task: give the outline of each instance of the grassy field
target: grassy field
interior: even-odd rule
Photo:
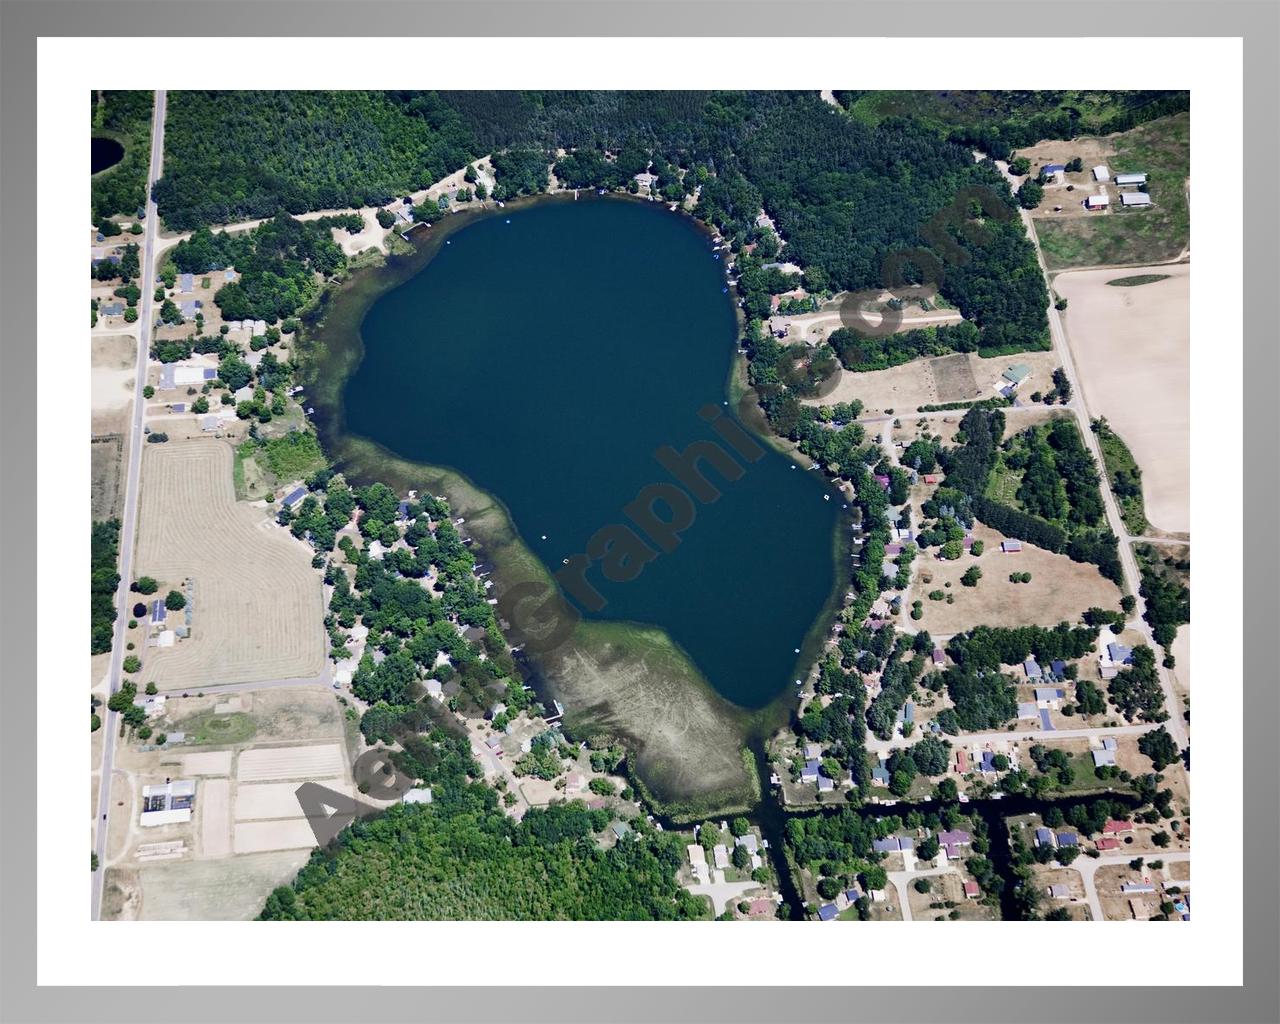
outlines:
[[[1187,191],[1189,172],[1189,114],[1184,113],[1158,119],[1113,137],[1111,165],[1115,172],[1144,170],[1148,176],[1147,191],[1152,196],[1153,207],[1127,209],[1115,204],[1108,214],[1062,220],[1038,219],[1036,227],[1049,270],[1095,266],[1163,262],[1177,259],[1189,245],[1189,207]]]
[[[251,739],[257,730],[252,716],[239,712],[219,715],[209,712],[180,723],[182,729],[188,736],[187,745],[204,745],[241,743]]]
[[[1015,508],[1021,508],[1016,496],[1022,480],[1022,472],[1011,468],[1000,457],[993,470],[986,489],[986,496]]]
[[[1126,529],[1134,536],[1147,535],[1151,528],[1147,520],[1141,486],[1136,486],[1136,494],[1129,493],[1122,487],[1118,491],[1115,483],[1118,473],[1128,474],[1129,478],[1135,482],[1141,480],[1141,472],[1132,454],[1122,438],[1102,422],[1095,431],[1103,457],[1108,483],[1116,497]]]
[[[304,547],[266,519],[262,511],[236,502],[232,486],[233,447],[221,441],[201,439],[176,444],[144,446],[137,557],[138,573],[169,581],[191,580],[192,636],[167,649],[148,648],[142,655],[145,680],[156,682],[162,690],[187,689],[209,684],[314,676],[324,667],[323,590]]]

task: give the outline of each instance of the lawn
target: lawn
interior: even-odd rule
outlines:
[[[1001,502],[1015,508],[1021,507],[1017,500],[1016,496],[1022,480],[1022,471],[1013,469],[1007,466],[1002,458],[998,458],[996,465],[993,469],[986,490],[986,495],[994,500]]]
[[[242,743],[253,737],[256,731],[256,727],[253,717],[243,712],[233,712],[225,714],[207,712],[181,723],[182,729],[188,734],[187,745],[220,745]]]
[[[1189,114],[1181,113],[1149,122],[1111,139],[1115,151],[1110,163],[1114,172],[1144,171],[1148,174],[1147,190],[1154,202],[1152,207],[1127,209],[1117,205],[1107,214],[1058,220],[1037,219],[1036,227],[1047,264],[1051,270],[1118,264],[1144,264],[1176,260],[1189,245],[1189,207],[1186,184],[1189,176]]]

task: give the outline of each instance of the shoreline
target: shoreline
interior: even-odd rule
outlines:
[[[348,432],[340,393],[364,356],[359,324],[377,299],[422,272],[451,236],[483,218],[541,203],[574,201],[571,192],[520,197],[501,208],[487,207],[454,214],[419,235],[412,252],[391,255],[327,286],[312,310],[306,313],[296,353],[300,380],[315,411],[309,417],[334,465],[354,482],[380,480],[400,490],[427,485],[446,496],[456,514],[467,519],[467,531],[495,568],[496,594],[531,579],[559,593],[554,577],[521,536],[505,504],[453,467],[420,463],[400,457],[381,444]],[[647,658],[660,657],[672,679],[667,687],[648,681],[653,690],[674,689],[665,699],[681,698],[704,731],[718,733],[721,744],[732,737],[735,762],[754,739],[767,739],[793,715],[799,698],[789,678],[764,706],[752,709],[732,703],[713,688],[684,650],[665,631],[646,623],[582,619],[575,628],[567,651],[532,659],[539,685],[566,705],[566,726],[583,736],[621,733],[635,757],[636,774],[658,811],[671,817],[684,809],[695,816],[754,807],[762,798],[754,771],[728,786],[705,787],[697,797],[664,779],[657,751],[646,758],[644,750],[656,741],[610,703],[608,694],[575,693],[565,675],[595,671],[608,658],[626,659],[640,649]],[[849,585],[846,563],[852,548],[843,516],[832,538],[833,586],[801,644],[794,670],[803,678],[811,675]],[[737,406],[753,393],[744,382],[745,357],[735,350],[723,387],[726,398]],[[743,421],[754,437],[803,466],[795,449],[754,419]],[[712,240],[715,232],[683,212],[674,212]],[[651,638],[658,634],[668,650],[655,653]],[[734,305],[737,332],[743,325],[742,309]],[[649,202],[632,196],[608,196],[613,199]],[[719,720],[719,728],[710,728],[708,712]]]

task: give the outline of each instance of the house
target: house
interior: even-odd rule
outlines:
[[[821,744],[811,742],[805,744],[804,751],[805,758],[808,760],[818,760],[821,756]]]
[[[890,487],[890,480],[889,476],[881,474],[875,474],[874,478],[877,484],[883,489],[887,491]]]
[[[232,269],[226,269],[223,274],[224,283],[231,283],[238,280],[238,274]]]
[[[1096,841],[1095,845],[1098,852],[1106,852],[1120,848],[1121,844],[1116,838],[1105,837]]]
[[[443,700],[443,687],[440,681],[435,679],[428,679],[425,684],[428,696],[436,698],[438,700]]]
[[[194,278],[192,273],[182,273],[179,277],[179,294],[191,294],[194,290]]]
[[[103,305],[100,308],[100,313],[105,316],[119,316],[123,315],[125,306],[121,303],[117,302]]]
[[[903,546],[898,543],[889,543],[891,544],[886,544],[884,549],[886,556],[897,556],[901,554],[903,550]]]
[[[1154,886],[1148,882],[1141,882],[1139,883],[1122,883],[1121,888],[1121,892],[1125,894],[1148,894],[1156,892]]]
[[[707,884],[709,880],[704,848],[699,844],[688,844],[686,849],[695,881],[700,884]]]
[[[170,407],[170,411],[174,413],[181,413],[185,412],[185,403],[173,403]]]
[[[180,303],[179,307],[185,321],[186,320],[194,320],[201,305],[196,300],[187,300]]]
[[[915,708],[913,702],[907,700],[903,710],[903,720],[904,724],[910,724],[914,722],[914,712]]]
[[[199,423],[202,432],[214,432],[220,427],[220,421],[218,415],[209,414],[200,418]]]
[[[1132,664],[1132,649],[1125,645],[1113,642],[1106,645],[1099,657],[1099,670],[1103,679],[1108,680],[1115,677],[1124,665]]]
[[[1038,716],[1038,710],[1035,702],[1020,702],[1018,705],[1018,718],[1021,720],[1035,720]]]
[[[631,833],[630,826],[623,822],[620,821],[612,823],[611,828],[616,838],[620,841],[627,835]]]
[[[971,835],[966,831],[957,829],[938,832],[937,837],[940,848],[945,850],[949,860],[956,860],[962,847],[971,846]]]
[[[1065,695],[1065,691],[1059,688],[1049,687],[1035,687],[1034,694],[1037,706],[1044,709],[1057,709]]]
[[[155,718],[164,714],[168,696],[161,694],[138,697],[133,701],[133,705],[143,709],[148,718]]]
[[[1001,551],[1005,553],[1017,553],[1022,551],[1022,546],[1020,541],[1015,539],[1008,539],[1001,542]]]
[[[1083,203],[1086,209],[1091,210],[1106,209],[1109,205],[1109,197],[1105,194],[1087,196]]]
[[[759,841],[754,833],[749,832],[735,839],[735,845],[746,849],[750,855],[758,852],[759,846]]]
[[[964,883],[964,893],[967,899],[978,899],[981,895],[981,889],[976,881],[969,880]]]
[[[1147,174],[1140,172],[1117,174],[1115,177],[1115,184],[1119,187],[1145,185],[1147,180]]]
[[[1149,194],[1141,192],[1133,193],[1122,193],[1120,197],[1122,206],[1129,207],[1144,207],[1152,205],[1151,198]]]
[[[901,848],[898,837],[894,836],[890,836],[882,839],[873,840],[873,851],[881,853],[892,853],[899,852]]]
[[[1106,182],[1110,180],[1110,173],[1107,165],[1099,165],[1092,168],[1092,174],[1095,181],[1100,182]]]
[[[1066,884],[1058,883],[1049,886],[1047,890],[1048,895],[1054,899],[1069,899],[1069,888]]]
[[[1047,847],[1056,845],[1054,839],[1054,835],[1052,831],[1046,827],[1041,826],[1036,829],[1033,842],[1036,847]]]
[[[282,503],[284,508],[291,510],[303,501],[308,492],[306,486],[299,486],[292,491],[283,498]]]
[[[980,771],[986,774],[996,774],[997,770],[994,764],[994,753],[990,751],[983,751],[981,757],[980,766]]]
[[[1102,741],[1102,745],[1104,749],[1114,751],[1117,747],[1117,741],[1112,737],[1105,737]]]
[[[431,788],[415,788],[406,792],[402,798],[402,803],[409,804],[429,804],[433,802],[433,796]]]
[[[1051,661],[1050,672],[1051,676],[1056,680],[1060,681],[1065,678],[1066,666],[1065,661],[1058,659]]]
[[[818,911],[819,920],[826,921],[834,920],[838,914],[838,910],[834,904],[823,904]]]
[[[247,384],[234,392],[233,397],[234,401],[238,405],[243,402],[252,402],[254,399],[254,389]]]
[[[1066,848],[1078,848],[1079,842],[1079,837],[1077,833],[1071,832],[1058,832],[1055,837],[1058,846]]]
[[[1108,819],[1104,825],[1102,832],[1104,836],[1116,836],[1134,833],[1134,827],[1131,822],[1112,819]]]
[[[1014,364],[1006,369],[1002,375],[1002,380],[1015,387],[1019,386],[1032,376],[1031,368],[1025,364]]]
[[[932,664],[936,667],[942,667],[945,663],[945,657],[944,652],[940,649],[935,648],[932,652],[931,656]]]
[[[143,828],[190,822],[192,816],[197,782],[190,780],[168,780],[162,785],[147,785],[142,787],[142,808],[139,823]]]
[[[855,886],[845,891],[844,895],[851,905],[855,903],[864,896],[861,891]]]
[[[820,772],[820,762],[816,759],[809,759],[805,764],[801,774],[801,783],[816,783]]]
[[[883,760],[877,766],[872,769],[872,779],[875,784],[888,787],[890,783],[890,776]]]
[[[1116,757],[1114,749],[1101,749],[1091,751],[1092,756],[1095,767],[1112,766],[1116,766]]]
[[[956,752],[956,773],[963,776],[968,770],[968,759],[967,752],[962,749]]]
[[[1043,678],[1043,671],[1034,657],[1029,657],[1023,664],[1023,668],[1027,678],[1038,680]]]
[[[717,844],[713,850],[714,864],[717,869],[722,870],[727,869],[730,865],[730,858],[727,847],[723,844]]]
[[[157,599],[151,602],[150,611],[150,620],[152,624],[157,624],[164,623],[167,617],[167,610],[163,600]]]
[[[1045,177],[1052,175],[1064,174],[1066,170],[1065,165],[1056,163],[1043,165],[1041,169],[1041,175]]]

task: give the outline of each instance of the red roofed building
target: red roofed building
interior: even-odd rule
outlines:
[[[1108,819],[1104,826],[1102,831],[1104,836],[1111,835],[1121,835],[1133,833],[1134,828],[1131,822],[1121,821],[1113,819]]]
[[[956,752],[956,773],[962,775],[966,773],[968,766],[968,756],[965,750],[961,749]]]
[[[1120,841],[1114,838],[1101,838],[1096,843],[1096,848],[1101,852],[1117,849],[1121,846]]]
[[[936,484],[940,478],[936,474],[926,474],[922,477],[925,484]]]
[[[976,899],[980,897],[981,893],[980,887],[976,881],[969,880],[964,883],[964,893],[967,898],[972,899]]]

